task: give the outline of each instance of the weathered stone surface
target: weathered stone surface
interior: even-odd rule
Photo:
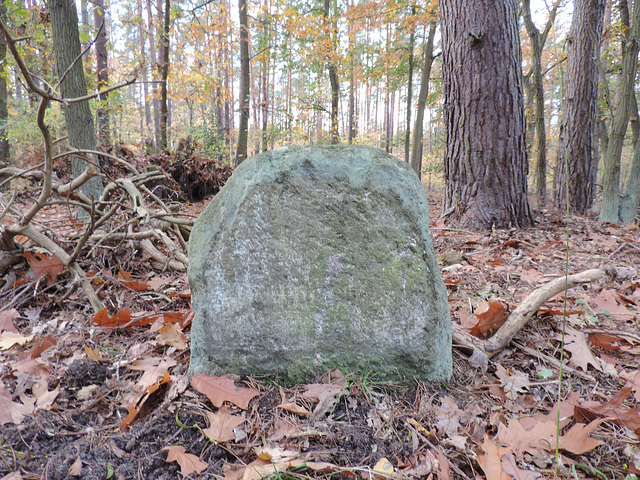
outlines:
[[[332,367],[346,366],[355,371],[369,370],[391,379],[419,378],[436,381],[451,377],[451,327],[446,294],[429,237],[427,199],[419,181],[409,166],[377,149],[361,146],[317,146],[313,147],[286,147],[246,159],[205,209],[194,226],[189,243],[189,276],[194,314],[192,326],[190,373],[276,374],[290,381],[301,381]]]

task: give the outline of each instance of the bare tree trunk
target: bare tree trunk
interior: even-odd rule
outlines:
[[[531,59],[532,85],[535,107],[535,114],[536,150],[535,173],[535,192],[538,197],[538,207],[542,209],[546,206],[546,168],[547,164],[546,155],[546,133],[544,113],[544,95],[542,69],[542,51],[549,32],[555,21],[558,3],[556,3],[550,13],[549,18],[541,34],[533,22],[531,16],[530,0],[523,0],[523,14],[524,22],[531,44]]]
[[[592,206],[594,185],[592,170],[594,166],[593,158],[596,122],[596,109],[598,81],[597,65],[595,60],[602,32],[605,0],[576,0],[572,24],[568,36],[567,59],[567,77],[564,107],[564,118],[561,126],[557,157],[557,167],[555,191],[556,204],[561,208],[566,208],[568,200],[570,211],[584,214]]]
[[[609,138],[609,144],[604,161],[603,184],[603,198],[599,218],[601,222],[619,223],[621,221],[619,208],[620,184],[620,172],[621,154],[633,102],[634,88],[638,57],[640,49],[638,38],[640,34],[640,1],[635,1],[633,9],[633,22],[623,46],[623,52],[621,82],[619,89],[619,99]],[[627,8],[626,3],[621,8]]]
[[[165,0],[164,11],[164,18],[162,34],[162,65],[160,111],[160,148],[165,151],[168,151],[169,142],[168,121],[169,117],[168,108],[168,79],[170,55],[170,21],[171,11],[170,0]],[[160,3],[158,7],[160,10]]]
[[[411,30],[409,44],[409,61],[408,59],[409,66],[407,88],[406,118],[405,133],[404,159],[406,163],[410,163],[411,137],[411,129],[410,127],[411,123],[412,109],[413,79],[414,57],[415,32],[413,28]],[[414,4],[412,7],[412,15],[416,15],[416,8]]]
[[[147,0],[146,5],[148,21],[148,31],[152,81],[153,109],[154,140],[156,147],[160,146],[160,98],[159,81],[160,83],[159,70],[158,53],[156,47],[156,31],[155,18],[152,12],[151,4],[151,0]],[[159,2],[159,9],[161,5]]]
[[[143,97],[144,109],[144,118],[146,129],[145,131],[140,130],[143,137],[147,137],[150,133],[151,119],[151,109],[149,99],[149,91],[148,87],[149,75],[149,66],[147,61],[144,61],[142,68],[142,84],[144,99]],[[142,58],[146,57],[145,46],[146,42],[142,22],[139,22],[137,26],[140,52]],[[142,0],[137,0],[137,13],[140,18],[142,18]]]
[[[10,158],[10,146],[8,138],[8,133],[6,127],[8,119],[8,93],[6,77],[7,73],[6,64],[6,60],[7,46],[5,37],[0,32],[0,163],[8,162]],[[5,2],[0,2],[0,17],[5,23],[7,20],[7,12]]]
[[[235,162],[236,166],[246,159],[247,155],[248,129],[250,110],[249,104],[250,90],[249,49],[248,22],[247,0],[239,0],[238,4],[239,8],[240,32],[240,62],[241,66],[240,77],[240,121],[236,155]]]
[[[445,97],[444,116],[446,139],[444,170],[446,184],[443,216],[450,225],[480,231],[493,228],[525,227],[533,224],[527,196],[527,177],[528,165],[526,153],[520,42],[518,33],[515,0],[442,0],[439,5],[442,30],[444,92]]]
[[[67,99],[82,97],[87,95],[87,91],[81,57],[81,48],[79,39],[78,20],[75,2],[67,0],[50,0],[49,5],[57,73],[61,82],[60,87],[62,96]],[[94,132],[94,122],[88,101],[66,104],[63,109],[69,137],[69,144],[73,147],[80,149],[96,150],[96,140]],[[94,176],[81,187],[82,192],[90,198],[98,199],[103,192],[103,185],[100,177]],[[87,162],[78,156],[72,156],[72,173],[75,179],[82,174],[87,167]],[[98,159],[94,157],[92,161],[97,163]]]
[[[334,25],[329,21],[330,9],[330,0],[324,0],[324,20],[327,31],[327,37],[326,41],[329,45],[329,57],[327,62],[327,66],[331,88],[331,127],[330,144],[337,144],[339,141],[339,123],[338,119],[339,105],[339,82],[336,63],[332,56],[337,54],[335,50],[334,43],[336,34]]]
[[[434,60],[433,53],[433,49],[436,27],[435,23],[431,23],[429,29],[428,37],[423,47],[423,63],[420,88],[415,123],[413,144],[411,158],[411,165],[419,178],[421,178],[422,164],[422,151],[424,115],[428,94],[431,68]]]
[[[108,61],[107,38],[107,33],[104,8],[104,0],[94,0],[95,4],[94,13],[94,27],[97,33],[95,44],[96,60],[96,67],[98,82],[98,91],[108,88]],[[108,104],[108,94],[100,94],[98,101],[97,115],[98,127],[98,136],[99,142],[102,148],[107,149],[111,146],[111,137]]]

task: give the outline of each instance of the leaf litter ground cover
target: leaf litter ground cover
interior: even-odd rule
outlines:
[[[162,479],[223,477],[231,479],[286,478],[552,478],[557,417],[560,421],[561,476],[565,478],[623,478],[640,470],[640,376],[638,372],[640,303],[640,235],[637,226],[625,228],[576,217],[569,220],[569,270],[573,273],[600,266],[609,272],[607,279],[575,287],[568,292],[564,375],[560,403],[557,399],[563,296],[554,296],[518,334],[512,343],[485,364],[474,362],[469,348],[454,346],[454,376],[448,385],[392,386],[377,382],[374,372],[352,372],[343,365],[306,385],[282,386],[270,381],[203,375],[191,378],[185,375],[189,359],[189,294],[185,275],[164,269],[129,244],[97,249],[83,262],[108,310],[93,316],[80,292],[66,292],[70,274],[40,251],[5,277],[0,298],[0,358],[3,366],[0,387],[0,474],[8,478]],[[448,291],[453,321],[479,336],[490,336],[529,292],[564,273],[566,226],[563,219],[543,211],[536,228],[476,234],[433,225],[432,234]],[[62,207],[43,218],[60,237],[73,232],[67,210]],[[189,206],[195,216],[203,205]]]

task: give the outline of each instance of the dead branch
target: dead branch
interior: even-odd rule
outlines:
[[[605,277],[605,272],[600,269],[593,269],[579,273],[558,278],[535,290],[510,314],[508,319],[486,343],[486,352],[490,357],[506,346],[516,334],[521,329],[543,304],[547,302],[550,298],[566,289],[570,288],[578,284],[591,282]]]
[[[600,269],[592,269],[587,271],[555,279],[533,291],[522,302],[509,316],[505,322],[491,338],[484,340],[472,335],[465,329],[457,324],[453,324],[453,343],[472,349],[476,348],[487,354],[489,358],[493,357],[509,343],[518,332],[529,320],[550,298],[559,293],[578,284],[591,282],[604,277],[606,273]]]

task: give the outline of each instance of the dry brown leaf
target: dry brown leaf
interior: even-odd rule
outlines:
[[[575,454],[580,455],[595,448],[603,443],[603,442],[590,437],[587,435],[601,424],[603,420],[599,419],[593,421],[587,425],[581,423],[577,423],[570,428],[565,434],[560,437],[559,448]]]
[[[34,277],[37,282],[42,276],[47,276],[47,285],[52,286],[57,280],[57,276],[64,271],[65,267],[60,260],[53,256],[50,257],[44,254],[37,252],[26,252],[21,255],[26,258],[34,274]]]
[[[173,324],[166,325],[159,330],[159,334],[157,338],[158,342],[162,345],[172,346],[179,350],[183,350],[187,348],[187,340],[185,334],[181,330],[177,323],[171,323]]]
[[[511,448],[498,447],[489,437],[489,435],[485,433],[484,441],[481,447],[485,454],[478,455],[478,463],[484,472],[487,479],[498,480],[513,480],[507,473],[503,471],[501,463],[501,458],[510,452]]]
[[[538,473],[530,470],[524,470],[518,467],[515,457],[511,452],[506,455],[502,456],[501,461],[501,466],[503,471],[508,474],[510,478],[520,480],[540,480],[544,477]]]
[[[619,296],[615,290],[607,289],[603,289],[593,300],[594,305],[593,309],[596,313],[600,313],[623,316],[624,317],[634,316],[637,313],[628,309],[619,303]]]
[[[274,442],[286,437],[294,433],[298,430],[297,426],[279,417],[275,417],[274,425],[267,439]]]
[[[209,427],[203,430],[203,433],[211,440],[215,442],[224,443],[230,441],[235,440],[236,436],[234,430],[246,421],[244,418],[232,415],[228,411],[227,407],[221,407],[218,412],[214,413],[210,412],[206,412],[210,423]]]
[[[118,274],[118,278],[123,285],[136,291],[145,291],[149,289],[149,285],[144,283],[139,282],[131,277],[131,272],[127,272],[122,270],[120,270]]]
[[[290,403],[284,403],[277,406],[277,408],[281,408],[282,409],[301,416],[307,416],[311,414],[307,409],[301,406],[294,402]]]
[[[510,400],[516,400],[520,394],[526,391],[530,384],[528,376],[524,373],[513,370],[508,371],[499,364],[496,364],[496,374],[500,380],[502,386],[505,394]]]
[[[508,314],[505,307],[501,302],[495,301],[490,301],[486,311],[479,313],[475,313],[475,315],[479,320],[474,326],[469,329],[469,333],[479,338],[488,338],[502,326],[508,317]]]
[[[0,311],[0,332],[7,331],[15,333],[19,333],[19,332],[13,323],[13,319],[19,316],[19,312],[15,309],[6,310]]]
[[[192,377],[190,382],[194,388],[207,396],[214,406],[220,408],[226,400],[243,409],[247,409],[251,399],[260,394],[259,391],[253,388],[237,387],[232,379],[225,375],[220,377],[203,373]]]
[[[568,326],[565,329],[565,349],[571,353],[571,358],[569,364],[586,372],[590,363],[597,371],[603,371],[599,361],[593,355],[588,345],[587,339],[585,334]]]
[[[262,460],[267,461],[273,463],[279,463],[289,461],[299,456],[299,452],[290,450],[286,450],[280,447],[274,447],[264,446],[254,448],[256,455]]]
[[[16,345],[23,345],[34,339],[34,335],[24,335],[4,330],[0,335],[0,350],[7,350],[11,348]]]
[[[195,455],[187,453],[185,448],[181,446],[169,446],[162,449],[168,451],[168,453],[166,461],[167,463],[175,461],[181,466],[181,474],[187,476],[195,472],[199,473],[205,470],[209,465],[201,460]]]
[[[67,473],[67,477],[80,476],[82,468],[82,461],[80,457],[78,457],[70,467]]]
[[[138,392],[145,392],[150,387],[156,384],[163,379],[168,373],[169,369],[177,364],[176,360],[168,357],[147,357],[147,358],[135,361],[126,366],[130,369],[140,371],[144,371],[144,373],[137,383],[135,387]]]

